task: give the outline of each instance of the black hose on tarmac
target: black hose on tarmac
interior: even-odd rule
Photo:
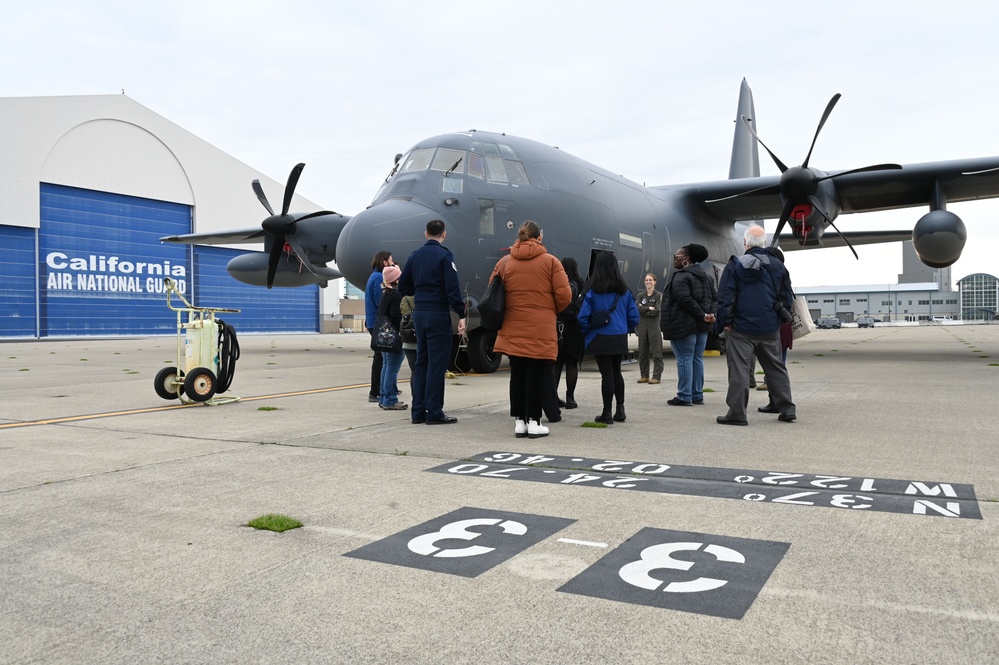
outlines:
[[[240,351],[235,329],[220,319],[216,319],[219,329],[218,347],[219,351],[217,386],[216,393],[225,393],[231,385],[235,370],[235,364],[240,355]]]

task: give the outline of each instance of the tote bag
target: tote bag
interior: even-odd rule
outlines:
[[[502,326],[505,307],[505,288],[502,277],[502,266],[487,286],[486,290],[478,304],[478,310],[482,327],[492,330],[499,330]]]
[[[805,296],[799,296],[795,298],[792,307],[792,318],[791,322],[792,330],[792,339],[798,339],[810,333],[815,329],[815,325],[810,314]]]
[[[371,349],[376,351],[396,353],[402,350],[401,346],[402,342],[400,335],[387,314],[381,314],[376,318],[371,339]]]

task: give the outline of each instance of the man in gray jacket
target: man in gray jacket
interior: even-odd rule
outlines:
[[[779,414],[778,419],[789,423],[796,419],[796,408],[792,401],[789,377],[781,353],[779,331],[783,316],[790,317],[793,299],[789,274],[783,264],[765,248],[766,234],[762,227],[752,225],[744,234],[745,255],[732,257],[722,275],[718,291],[717,330],[725,330],[728,371],[727,414],[716,419],[720,425],[748,425],[747,412],[752,357],[756,357],[764,371],[772,402],[758,411]]]

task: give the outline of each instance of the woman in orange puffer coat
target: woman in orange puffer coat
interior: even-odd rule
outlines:
[[[493,348],[495,352],[506,354],[510,360],[510,414],[516,419],[515,436],[535,438],[548,435],[549,429],[540,424],[542,407],[543,373],[550,370],[549,363],[556,359],[558,352],[556,317],[571,302],[571,291],[565,271],[559,260],[547,252],[542,243],[541,230],[535,222],[528,220],[519,227],[517,239],[508,256],[498,261],[489,281],[499,276],[504,282],[505,298],[503,322]]]

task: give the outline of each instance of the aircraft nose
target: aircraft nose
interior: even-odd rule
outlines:
[[[384,250],[390,251],[397,263],[403,263],[410,254],[427,241],[424,234],[428,222],[434,219],[445,219],[439,213],[411,200],[401,199],[390,199],[373,206],[353,216],[340,235],[337,243],[336,266],[349,282],[363,289],[372,271],[372,259],[377,252]]]

